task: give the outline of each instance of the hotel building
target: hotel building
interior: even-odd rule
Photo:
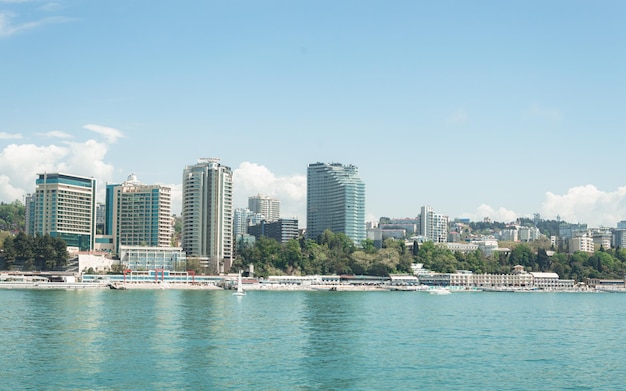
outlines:
[[[92,250],[94,246],[96,205],[95,201],[96,179],[59,173],[44,173],[37,176],[35,194],[29,200],[27,206],[29,210],[29,220],[26,224],[33,235],[43,235],[47,234],[64,240],[68,247],[74,247],[82,251]]]
[[[309,164],[307,174],[307,238],[315,239],[327,229],[337,233],[345,233],[358,247],[366,238],[365,213],[365,186],[358,174],[358,167],[351,165],[344,165],[337,163],[318,163]]]
[[[171,188],[158,185],[148,185],[140,183],[134,175],[130,175],[127,180],[121,184],[108,184],[106,190],[105,235],[112,235],[113,249],[114,255],[120,255],[120,246],[171,247],[172,226],[171,219]]]
[[[197,164],[185,167],[183,174],[183,194],[182,217],[183,221],[182,236],[182,246],[188,257],[199,257],[202,265],[209,268],[213,272],[222,272],[229,269],[232,261],[233,251],[233,217],[232,172],[231,168],[221,164],[220,159],[214,158],[198,159]]]

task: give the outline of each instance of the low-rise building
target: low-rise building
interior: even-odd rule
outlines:
[[[186,270],[186,254],[181,247],[155,247],[133,246],[120,246],[120,262],[124,269],[128,269],[134,271],[145,271],[158,269],[165,270]]]

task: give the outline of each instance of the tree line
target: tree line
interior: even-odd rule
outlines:
[[[14,266],[18,265],[22,266],[24,270],[41,270],[46,271],[65,266],[69,257],[65,241],[59,238],[53,237],[48,234],[34,237],[19,231],[18,235],[5,237],[2,243],[2,270],[11,270]]]
[[[23,231],[25,226],[25,207],[18,199],[15,202],[9,203],[0,202],[0,231],[10,231],[12,232]]]
[[[232,270],[245,270],[251,263],[254,267],[255,275],[264,277],[270,275],[313,275],[317,274],[326,275],[330,274],[387,275],[393,273],[411,273],[412,256],[405,246],[403,241],[386,240],[382,249],[376,249],[371,241],[364,241],[362,248],[357,248],[351,239],[342,233],[335,233],[327,230],[316,240],[302,238],[290,240],[286,243],[282,244],[273,239],[261,236],[253,245],[237,243],[237,255],[232,266]]]
[[[249,264],[253,264],[256,276],[279,275],[345,274],[382,276],[397,273],[412,273],[411,264],[420,263],[426,269],[442,273],[453,273],[464,269],[475,273],[510,274],[516,265],[522,265],[527,272],[555,272],[563,279],[582,281],[588,278],[623,279],[626,268],[626,249],[601,249],[593,254],[578,252],[572,254],[548,252],[547,247],[533,247],[525,243],[511,243],[511,251],[496,252],[489,256],[478,250],[467,253],[457,251],[453,252],[446,247],[429,242],[413,244],[412,248],[407,249],[404,240],[386,239],[381,249],[375,248],[372,241],[366,240],[361,247],[356,247],[345,234],[332,232],[327,230],[316,240],[301,238],[282,244],[273,239],[262,237],[252,244],[237,243],[237,255],[233,264],[233,270],[245,270]]]

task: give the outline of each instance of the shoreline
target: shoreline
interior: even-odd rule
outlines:
[[[94,289],[121,290],[179,290],[236,291],[231,287],[225,288],[211,284],[197,284],[169,282],[162,283],[144,282],[95,283],[83,282],[37,282],[1,281],[0,290],[7,289],[51,289],[74,290]],[[430,286],[401,286],[335,284],[324,285],[313,284],[309,285],[291,284],[244,284],[243,291],[288,291],[311,292],[423,292],[428,293],[438,287]],[[452,293],[473,293],[477,292],[514,293],[626,293],[626,289],[589,288],[585,289],[517,289],[495,288],[465,287],[455,287],[444,288]]]

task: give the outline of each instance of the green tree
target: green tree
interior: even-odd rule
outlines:
[[[33,239],[31,236],[27,235],[23,232],[19,232],[13,240],[13,243],[16,254],[16,258],[22,260],[27,268],[27,269],[31,269],[34,264]]]
[[[25,215],[25,208],[23,204],[17,199],[15,202],[9,203],[0,202],[0,230],[5,231],[24,231]]]
[[[281,269],[286,270],[287,274],[293,274],[297,272],[298,274],[301,272],[301,268],[303,256],[300,246],[299,241],[295,239],[291,239],[282,247],[280,257],[281,261],[280,265]]]
[[[551,262],[550,258],[547,253],[547,251],[543,248],[539,248],[538,251],[536,258],[537,263],[539,267],[539,270],[543,272],[550,270],[551,266]]]
[[[60,238],[54,238],[53,247],[54,247],[56,256],[55,261],[55,267],[65,267],[70,256],[67,250],[67,245],[65,241]]]
[[[520,244],[515,247],[512,251],[509,257],[510,266],[521,265],[525,267],[535,268],[536,257],[531,248],[525,244]]]
[[[362,248],[365,253],[371,254],[375,254],[377,251],[376,247],[374,245],[374,241],[370,239],[365,239],[362,244]]]
[[[2,255],[4,262],[3,268],[10,271],[16,260],[17,254],[15,250],[13,237],[8,236],[4,238],[3,244]]]

